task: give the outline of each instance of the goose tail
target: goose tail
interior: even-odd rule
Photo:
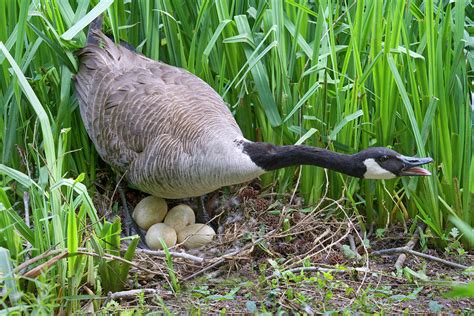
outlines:
[[[87,45],[93,44],[97,45],[98,44],[98,40],[96,36],[96,33],[101,31],[103,23],[103,15],[101,14],[91,22],[88,32],[87,37]]]

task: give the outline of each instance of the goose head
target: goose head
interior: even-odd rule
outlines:
[[[353,161],[359,165],[361,177],[367,179],[392,179],[396,177],[407,176],[428,176],[432,174],[429,171],[419,166],[432,162],[434,160],[429,157],[425,158],[409,157],[402,155],[393,150],[383,147],[371,147],[353,155]]]

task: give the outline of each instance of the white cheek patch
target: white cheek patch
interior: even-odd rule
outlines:
[[[371,159],[367,159],[363,162],[367,169],[367,170],[364,174],[364,178],[367,179],[392,179],[396,177],[396,175],[389,171],[381,167],[374,159],[370,158]]]

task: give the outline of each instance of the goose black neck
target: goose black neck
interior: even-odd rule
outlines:
[[[243,149],[255,164],[264,170],[269,171],[296,165],[313,165],[325,168],[346,174],[351,176],[362,177],[366,170],[365,165],[357,160],[354,156],[338,153],[321,148],[300,145],[276,146],[268,143],[254,142],[246,142]]]

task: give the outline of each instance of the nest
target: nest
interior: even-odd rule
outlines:
[[[213,213],[213,223],[217,223],[217,238],[210,244],[197,250],[171,249],[174,272],[179,280],[185,282],[201,275],[212,273],[231,273],[237,270],[252,269],[270,260],[277,260],[280,269],[285,270],[297,268],[304,264],[333,266],[339,264],[347,264],[351,260],[342,255],[341,248],[349,236],[354,235],[360,236],[353,223],[355,218],[347,217],[342,221],[338,221],[331,215],[337,210],[347,214],[342,207],[341,200],[321,199],[318,205],[310,208],[302,208],[301,200],[289,195],[262,194],[252,186],[242,188],[231,197],[221,198],[221,205],[217,207]],[[136,271],[136,277],[142,286],[149,286],[153,283],[163,284],[163,279],[171,285],[168,268],[161,251],[138,250],[135,260],[139,266],[149,271],[156,271],[154,276],[132,267],[132,273]],[[208,204],[218,205],[215,197],[210,197]]]
[[[128,290],[109,294],[108,300],[120,300],[120,306],[140,306],[140,297],[145,297],[149,307],[161,309],[165,306],[171,310],[184,313],[197,304],[206,303],[205,313],[218,313],[224,308],[233,313],[245,312],[248,300],[254,300],[262,304],[277,300],[279,306],[291,311],[297,310],[309,314],[321,308],[319,303],[327,299],[325,289],[315,288],[314,284],[281,282],[286,276],[300,272],[338,274],[337,281],[330,284],[333,298],[325,303],[334,307],[351,306],[357,298],[359,292],[385,284],[389,287],[396,283],[393,294],[405,295],[410,285],[402,278],[386,272],[392,270],[394,258],[383,256],[369,258],[368,247],[357,225],[359,218],[347,215],[355,213],[344,208],[345,201],[330,199],[325,195],[316,206],[304,208],[302,200],[293,194],[262,193],[258,186],[252,184],[228,195],[216,194],[207,199],[207,209],[213,210],[211,223],[217,231],[217,236],[211,244],[199,249],[185,251],[180,245],[170,249],[171,257],[166,258],[163,251],[137,250],[129,279]],[[244,286],[236,299],[228,299],[224,301],[212,301],[195,297],[196,289],[216,293],[228,293],[237,286],[232,280],[238,284],[244,280],[251,283],[250,290]],[[280,293],[297,289],[311,297],[312,303],[297,303],[283,295],[268,300],[273,284],[277,284]],[[392,242],[383,239],[375,248],[400,245],[407,241],[405,248],[416,242],[416,234],[410,237],[402,230],[395,228],[396,239]],[[415,272],[426,264],[413,255],[406,265]],[[387,303],[398,311],[406,307],[403,302],[396,306],[388,298]],[[426,304],[421,301],[414,310],[425,311]],[[457,271],[444,269],[442,275],[456,275]],[[176,294],[176,279],[183,290]],[[374,296],[374,304],[380,303],[378,298]],[[346,288],[354,288],[353,292],[347,293]],[[462,302],[460,309],[469,303]],[[369,250],[373,256],[378,251]],[[401,254],[395,265],[400,263]],[[465,260],[472,260],[472,255]],[[271,311],[273,306],[267,306]]]

